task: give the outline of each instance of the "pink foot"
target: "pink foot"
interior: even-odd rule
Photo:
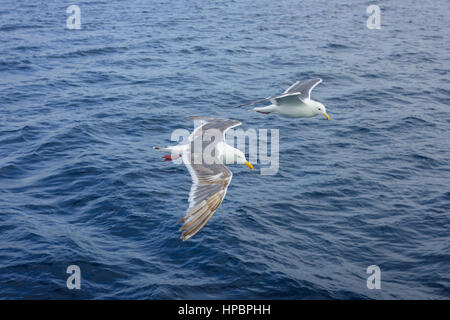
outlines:
[[[181,155],[175,156],[173,158],[171,154],[167,154],[163,156],[164,160],[163,160],[164,162],[168,161],[172,161],[178,159],[180,156],[181,158]]]

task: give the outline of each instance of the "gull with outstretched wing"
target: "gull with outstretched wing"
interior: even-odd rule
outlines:
[[[225,135],[226,131],[241,124],[238,120],[201,117],[189,117],[189,119],[200,123],[189,137],[189,143],[165,148],[159,148],[155,147],[156,150],[167,151],[172,153],[164,156],[165,161],[170,161],[181,157],[189,172],[192,178],[192,184],[189,196],[189,206],[185,216],[178,221],[184,223],[180,229],[182,232],[181,238],[186,241],[200,231],[211,218],[225,197],[227,190],[232,178],[232,172],[224,165],[236,163],[247,165],[251,170],[253,167],[247,160],[243,152],[225,143]]]
[[[247,104],[245,105],[253,105],[259,103],[270,101],[272,104],[268,106],[255,108],[252,110],[265,114],[274,113],[285,117],[298,118],[313,117],[320,114],[324,115],[329,121],[330,117],[326,112],[326,108],[322,103],[315,101],[310,98],[312,89],[323,81],[319,78],[302,81],[298,81],[285,90],[281,95],[270,97]]]

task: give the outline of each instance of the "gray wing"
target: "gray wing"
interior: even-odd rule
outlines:
[[[309,100],[312,89],[320,83],[322,82],[322,79],[318,78],[314,78],[316,79],[312,79],[304,81],[298,81],[288,88],[284,93],[285,94],[299,94],[299,98],[303,100],[308,98]]]
[[[214,131],[220,131],[224,139],[225,133],[228,129],[241,125],[241,122],[236,120],[230,119],[214,118],[210,117],[198,116],[192,116],[188,118],[188,119],[194,122],[194,131],[190,136],[188,140],[193,141],[195,137],[199,138],[198,134],[203,134],[209,130]],[[215,132],[211,132],[212,134]]]
[[[280,96],[275,97],[271,99],[271,102],[279,106],[298,106],[304,104],[304,103],[300,98],[298,93],[293,93],[295,94],[284,94]]]
[[[313,88],[323,81],[319,78],[303,81],[298,81],[292,85],[287,89],[286,89],[282,95],[268,97],[264,99],[259,100],[249,103],[236,106],[235,107],[249,106],[271,100],[270,101],[273,103],[278,105],[283,104],[290,105],[299,104],[298,99],[302,102],[306,99],[310,99],[310,94]],[[295,98],[291,96],[297,96]]]
[[[199,125],[200,126],[196,126],[196,129],[201,127],[203,132],[209,129],[216,129],[220,131],[221,131],[224,135],[227,130],[237,126],[241,125],[241,122],[236,120],[230,119],[215,118],[199,116],[192,116],[188,119],[195,122],[193,123],[198,123]]]
[[[196,121],[205,121],[201,129],[194,132],[189,151],[183,155],[183,160],[191,175],[193,182],[189,196],[189,206],[185,216],[178,222],[184,222],[183,226],[179,229],[183,231],[181,237],[184,241],[196,235],[211,218],[224,199],[228,187],[232,178],[232,172],[220,161],[216,158],[213,163],[208,163],[202,159],[203,150],[208,147],[211,143],[215,144],[225,139],[224,135],[227,130],[241,124],[239,121],[228,119],[220,119],[201,117],[191,117],[190,119]],[[210,129],[217,130],[214,136],[216,140],[212,141],[207,139],[203,140],[203,135]],[[212,148],[213,157],[217,157],[215,153],[216,149]],[[196,152],[196,147],[200,149],[200,152]]]

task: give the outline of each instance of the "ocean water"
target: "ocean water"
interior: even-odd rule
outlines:
[[[450,299],[450,238],[450,149],[450,44],[449,1],[409,0],[379,2],[381,13],[381,29],[368,29],[366,9],[373,1],[282,0],[200,1],[36,1],[23,2],[7,0],[0,5],[0,299],[391,299]],[[242,165],[229,166],[234,174],[226,198],[210,222],[192,240],[181,242],[178,221],[185,213],[191,180],[185,166],[166,162],[151,147],[175,144],[169,140],[174,129],[192,129],[191,115],[213,116],[241,120],[243,129],[279,129],[280,163],[276,175],[261,175],[258,162],[252,172]],[[319,76],[324,80],[313,92],[313,98],[324,103],[331,118],[289,119],[249,112],[249,107],[231,107],[279,93],[294,82]],[[73,3],[81,7],[81,30],[68,30],[66,8]],[[81,290],[66,288],[68,265],[79,265],[81,272]],[[366,268],[376,264],[381,269],[381,289],[368,289]]]

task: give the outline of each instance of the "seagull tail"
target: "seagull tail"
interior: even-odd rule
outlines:
[[[276,105],[272,105],[274,104],[268,106],[262,107],[256,107],[251,110],[253,110],[257,112],[267,114],[275,111],[276,107]]]

